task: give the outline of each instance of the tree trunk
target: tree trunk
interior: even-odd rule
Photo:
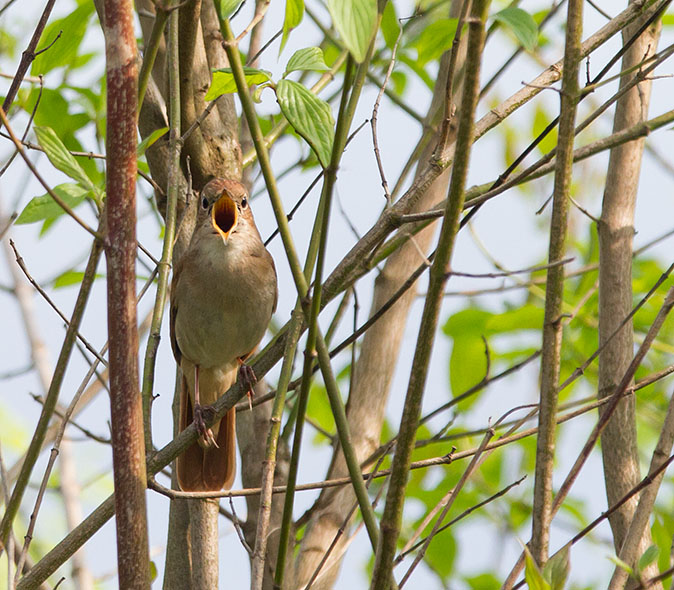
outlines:
[[[628,322],[613,336],[632,309],[632,266],[635,205],[645,139],[640,139],[611,149],[601,216],[598,226],[600,262],[599,269],[599,346],[605,346],[599,358],[599,397],[605,397],[611,394],[632,360],[634,343],[632,321]],[[608,505],[612,505],[640,481],[634,396],[627,396],[619,405],[601,437],[603,459]],[[647,79],[624,94],[617,102],[613,132],[620,131],[647,119],[651,82]],[[659,24],[646,30],[624,55],[621,70],[632,68],[656,51],[660,29]],[[638,502],[638,496],[634,496],[609,517],[616,553],[620,550]],[[644,21],[637,21],[624,30],[623,39],[627,41]],[[640,555],[651,544],[650,532],[646,531],[642,540]],[[632,72],[621,77],[620,88],[624,87],[639,72]],[[658,573],[656,568],[645,573],[652,576]]]

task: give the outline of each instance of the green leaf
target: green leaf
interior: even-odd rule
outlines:
[[[238,9],[243,2],[243,0],[213,0],[215,5],[216,11],[220,20],[225,20],[231,17]]]
[[[64,272],[55,279],[54,280],[52,285],[54,289],[62,288],[79,284],[82,282],[85,272],[69,270]],[[104,275],[96,273],[95,275],[95,279],[99,279],[104,277]]]
[[[382,20],[380,26],[384,40],[389,49],[393,49],[397,40],[400,30],[400,25],[395,10],[394,2],[387,2],[382,15]]]
[[[451,529],[444,531],[433,538],[433,540],[428,547],[426,554],[424,558],[425,562],[443,581],[447,581],[451,574],[455,572],[455,563],[457,550],[456,541],[451,533]]]
[[[154,131],[147,137],[138,144],[137,149],[137,156],[142,156],[148,148],[154,144],[157,140],[163,136],[169,131],[169,127],[164,127]]]
[[[304,0],[286,0],[286,7],[283,28],[283,33],[282,40],[280,45],[279,54],[282,52],[289,37],[290,31],[299,25],[303,18],[304,14]]]
[[[538,566],[535,562],[528,549],[525,545],[524,549],[525,555],[525,580],[530,590],[550,590],[550,585],[545,580]]]
[[[541,104],[537,104],[535,111],[532,129],[532,137],[537,138],[549,124],[553,117],[549,115]],[[557,146],[558,140],[558,136],[557,127],[555,127],[539,142],[536,149],[542,154],[545,155],[552,151]]]
[[[66,17],[54,21],[47,26],[41,36],[41,40],[37,48],[38,55],[32,63],[31,70],[32,75],[44,74],[56,68],[65,66],[71,68],[76,61],[78,50],[86,32],[89,20],[94,10],[93,3],[87,2],[82,4]],[[52,47],[46,48],[53,43]],[[39,54],[42,49],[46,50]]]
[[[76,160],[70,153],[53,130],[49,127],[34,126],[34,130],[40,145],[44,150],[51,163],[59,170],[63,172],[71,178],[79,183],[87,190],[100,197],[99,189],[94,184]]]
[[[421,64],[416,59],[412,59],[403,53],[398,55],[398,61],[408,66],[420,79],[428,88],[428,89],[432,91],[435,85],[435,79],[431,77]]]
[[[478,575],[465,578],[464,580],[468,585],[471,590],[497,590],[502,587],[500,580],[492,573],[484,573]]]
[[[437,59],[446,51],[450,48],[456,33],[457,23],[457,19],[444,18],[446,19],[439,19],[429,24],[412,44],[417,50],[418,57],[417,61],[419,66],[422,66],[429,62]]]
[[[334,433],[336,430],[334,419],[327,396],[327,393],[324,386],[317,384],[312,384],[308,398],[307,413],[323,430],[329,433]],[[322,432],[317,432],[314,437],[315,444],[325,444],[326,439]]]
[[[223,68],[214,71],[211,86],[205,96],[205,101],[210,101],[215,99],[224,94],[228,94],[236,92],[237,90],[231,68]],[[244,67],[244,73],[247,85],[250,86],[271,81],[271,73],[267,71],[249,67]]]
[[[616,556],[608,556],[608,559],[614,563],[617,566],[627,572],[630,576],[634,577],[634,570],[625,562]]]
[[[298,134],[306,140],[314,151],[323,167],[327,167],[330,161],[334,136],[334,121],[330,107],[327,103],[316,96],[299,83],[288,80],[281,80],[276,87],[277,100],[285,117]]]
[[[486,376],[487,362],[484,342],[479,335],[471,332],[466,336],[459,336],[454,338],[449,366],[450,387],[454,397],[459,396],[478,383]],[[476,395],[460,403],[460,407],[463,411],[476,400]]]
[[[652,545],[640,556],[638,563],[638,571],[642,572],[652,563],[658,558],[660,550],[656,545]]]
[[[523,9],[511,6],[504,9],[494,15],[494,20],[504,25],[512,31],[519,42],[527,51],[532,51],[536,45],[538,33],[538,29],[535,21],[531,15]]]
[[[52,286],[56,289],[74,285],[78,284],[82,281],[84,276],[84,272],[78,271],[69,270],[64,272],[54,279]]]
[[[48,194],[35,197],[27,204],[15,222],[17,224],[27,224],[45,220],[51,220],[56,218],[64,213],[62,207]],[[86,190],[79,185],[69,183],[56,186],[52,189],[66,204],[72,208],[76,207],[83,202],[89,191]]]
[[[563,590],[569,574],[570,569],[569,556],[569,547],[567,545],[549,559],[546,563],[543,570],[543,576],[549,583],[552,590]]]
[[[310,47],[297,50],[288,61],[283,77],[294,71],[326,71],[330,69],[325,63],[322,50],[318,47]]]
[[[374,33],[377,15],[377,0],[327,0],[328,8],[334,24],[347,48],[358,63],[363,61]]]

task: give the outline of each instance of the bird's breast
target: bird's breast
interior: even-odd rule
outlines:
[[[268,269],[258,267],[261,259],[251,256],[237,239],[231,239],[226,246],[218,235],[203,241],[188,250],[176,288],[177,309],[175,323],[175,334],[182,354],[194,363],[204,367],[220,367],[251,352],[263,337],[271,317],[275,291],[275,274],[273,290],[268,287]],[[266,264],[270,264],[270,260],[265,259]]]

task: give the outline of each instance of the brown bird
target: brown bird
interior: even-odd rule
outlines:
[[[251,212],[245,187],[235,180],[217,178],[210,181],[201,191],[196,227],[188,248],[176,266],[172,282],[170,324],[172,349],[183,374],[180,398],[180,431],[193,422],[200,434],[198,441],[177,458],[177,474],[180,487],[185,491],[216,491],[230,488],[235,475],[236,458],[235,437],[235,410],[231,409],[221,420],[210,428],[206,427],[205,420],[212,412],[211,405],[231,387],[238,378],[250,389],[256,378],[244,362],[254,351],[264,335],[277,303],[277,277],[273,260],[262,241]]]

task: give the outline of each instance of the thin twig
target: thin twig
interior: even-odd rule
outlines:
[[[56,0],[48,0],[37,24],[27,48],[22,52],[22,57],[10,87],[3,102],[2,111],[6,114],[12,104],[20,86],[30,65],[35,58],[35,52]],[[1,9],[0,14],[11,5],[11,0]]]
[[[10,245],[15,255],[17,264],[31,284],[63,321],[68,328],[71,324],[67,318],[54,303],[46,292],[32,276],[29,272],[22,257],[20,255],[13,240],[10,238]],[[100,357],[96,349],[77,331],[77,337],[87,349],[90,352],[105,366],[107,367],[107,362],[104,358]]]
[[[21,139],[22,144],[24,142],[30,130],[36,113],[42,97],[44,85],[43,84],[43,78],[40,74],[39,79],[39,90],[37,98],[25,128],[24,133]],[[13,161],[18,153],[16,149],[0,171],[0,177],[2,177]]]
[[[271,0],[264,0],[264,1],[256,3],[256,11],[253,18],[246,28],[237,36],[234,42],[236,46],[244,39],[257,24],[261,22],[264,17],[269,6]],[[226,41],[226,43],[233,43],[230,41]]]
[[[378,168],[387,203],[390,207],[392,200],[381,158],[377,135],[377,127],[379,106],[382,98],[387,86],[394,68],[396,59],[396,55],[403,31],[402,27],[400,27],[392,52],[390,61],[386,73],[383,84],[381,86],[375,101],[370,122],[371,124],[374,153]]]

